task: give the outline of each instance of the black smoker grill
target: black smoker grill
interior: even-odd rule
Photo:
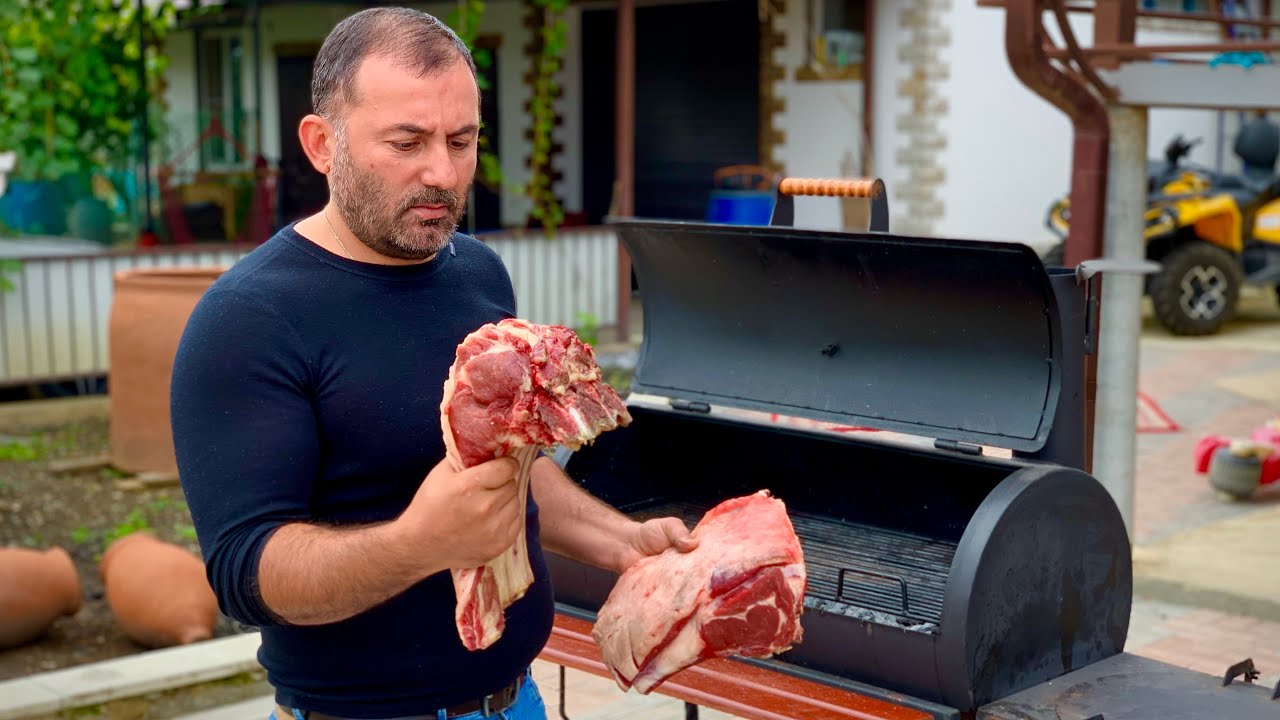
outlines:
[[[674,513],[693,525],[707,508],[726,498],[767,488],[786,503],[803,545],[810,579],[802,642],[778,658],[746,662],[907,702],[943,717],[956,716],[1122,653],[1131,609],[1130,546],[1121,515],[1101,484],[1083,471],[1083,362],[1088,336],[1085,293],[1072,270],[1047,270],[1031,248],[1017,244],[765,227],[629,220],[615,224],[634,264],[643,299],[644,340],[628,399],[634,421],[577,452],[560,451],[558,462],[590,492],[637,518]],[[559,610],[591,620],[615,582],[615,575],[553,555],[549,559]],[[893,434],[800,426],[770,420],[773,413]],[[1007,449],[1013,457],[995,457],[987,448]]]

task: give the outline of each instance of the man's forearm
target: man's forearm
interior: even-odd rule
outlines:
[[[358,614],[383,602],[444,567],[435,567],[415,543],[407,542],[401,528],[394,522],[353,528],[333,527],[296,523],[283,526],[273,534],[263,549],[258,575],[262,600],[274,614],[291,624],[306,625],[336,622]]]
[[[531,468],[531,489],[539,508],[542,544],[547,550],[612,571],[621,571],[627,551],[628,532],[638,523],[591,495],[569,479],[551,459],[540,456]]]

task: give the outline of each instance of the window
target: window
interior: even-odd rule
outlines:
[[[806,64],[797,72],[797,79],[860,79],[864,58],[867,13],[865,4],[873,0],[806,0],[807,20]]]
[[[198,69],[197,84],[198,99],[195,138],[208,129],[216,118],[230,136],[243,139],[246,128],[243,100],[243,84],[244,50],[240,36],[207,35],[201,38],[198,47]],[[216,134],[201,145],[199,153],[201,168],[208,169],[244,164],[249,159],[240,157],[234,143],[229,142],[220,134]]]
[[[1172,12],[1203,13],[1209,12],[1209,6],[1207,0],[1140,0],[1140,7],[1145,10]]]

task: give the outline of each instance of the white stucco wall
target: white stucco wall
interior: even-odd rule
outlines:
[[[981,8],[971,2],[959,1],[952,4],[947,24],[951,28],[950,75],[944,85],[950,108],[945,128],[949,140],[943,154],[947,176],[942,191],[946,211],[934,234],[940,235],[1026,242],[1040,248],[1054,240],[1042,223],[1050,201],[1070,189],[1072,128],[1065,114],[1026,88],[1013,74],[1003,47],[1004,13],[997,9]],[[1190,161],[1214,165],[1218,113],[1204,110],[1152,109],[1149,116],[1149,157],[1161,157],[1165,143],[1176,133],[1203,137],[1205,142],[1194,150]],[[1213,42],[1213,36],[1144,26],[1138,30],[1139,44]],[[1073,28],[1082,45],[1092,45],[1092,28],[1089,16],[1073,15]],[[1227,130],[1225,153],[1229,161],[1232,120]]]
[[[523,50],[528,41],[528,31],[522,25],[522,6],[517,3],[488,3],[480,32],[503,36],[499,54],[499,120],[502,169],[508,183],[519,185],[528,181],[528,171],[525,166],[528,144],[524,137],[526,117],[523,107],[530,94],[523,81],[525,66]],[[273,165],[279,161],[282,141],[277,102],[276,45],[291,43],[320,43],[337,22],[360,9],[361,5],[304,4],[265,7],[260,22],[262,152]],[[167,72],[169,113],[172,118],[188,118],[195,110],[196,87],[194,45],[191,31],[171,34],[165,50],[170,52],[170,65]],[[244,44],[245,58],[242,91],[246,113],[254,110],[255,96],[251,29],[216,30],[220,34],[237,33]],[[521,223],[527,215],[528,198],[508,191],[502,198],[503,223]],[[411,5],[445,19],[454,6],[448,2]]]

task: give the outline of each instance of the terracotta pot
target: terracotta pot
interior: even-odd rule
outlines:
[[[109,321],[109,382],[111,463],[119,470],[134,473],[148,471],[177,473],[177,469],[170,422],[169,393],[172,369],[178,343],[194,306],[225,267],[198,268],[141,268],[117,272],[114,277],[114,292]]]
[[[218,614],[217,602],[206,576],[203,561],[185,548],[158,539],[146,531],[136,531],[112,543],[103,554],[100,567],[109,608],[126,635],[138,644],[151,648],[181,645],[211,638]]]
[[[45,633],[59,617],[76,615],[82,604],[82,590],[78,572],[72,559],[64,548],[54,547],[42,551],[24,548],[0,547],[0,649],[9,648],[29,642]]]

